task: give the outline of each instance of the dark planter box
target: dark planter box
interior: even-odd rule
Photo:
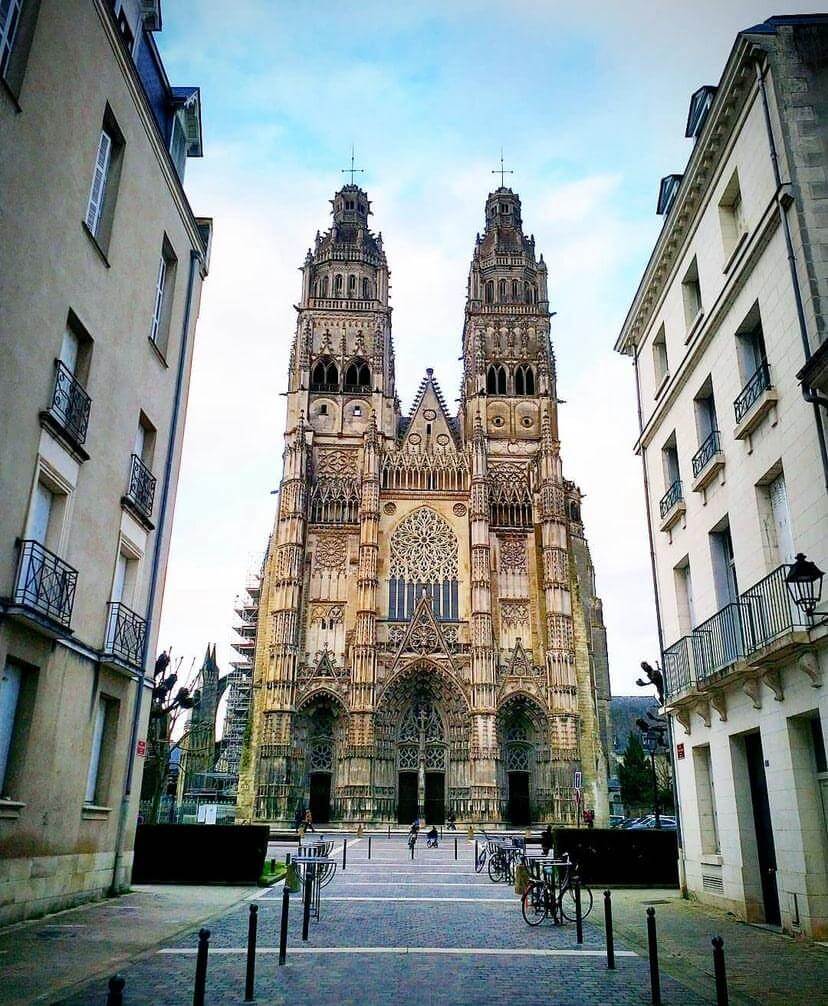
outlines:
[[[677,841],[676,831],[597,829],[554,829],[553,833],[555,856],[567,853],[578,866],[581,877],[586,884],[662,886],[678,886]]]
[[[234,825],[142,824],[137,827],[132,879],[134,883],[202,883],[255,884],[262,873],[267,851],[269,830],[266,825]]]

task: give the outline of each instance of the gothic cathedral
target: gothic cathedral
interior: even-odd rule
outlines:
[[[522,229],[520,198],[502,185],[486,201],[484,234],[477,237],[469,274],[463,336],[463,381],[458,416],[451,415],[432,370],[428,368],[407,417],[396,397],[388,266],[381,235],[370,231],[368,194],[352,183],[334,195],[332,224],[306,256],[289,372],[284,463],[276,520],[264,565],[253,684],[253,711],[239,786],[238,820],[290,822],[298,806],[310,807],[317,822],[411,822],[418,814],[438,824],[452,811],[461,823],[574,823],[579,801],[606,821],[609,682],[605,630],[582,520],[580,489],[563,478],[558,437],[555,358],[551,347],[546,264]]]

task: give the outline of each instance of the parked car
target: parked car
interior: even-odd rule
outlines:
[[[626,818],[623,815],[611,814],[609,817],[609,828],[616,828],[621,827]]]
[[[635,825],[645,820],[646,817],[640,816],[638,817],[631,817],[627,818],[621,823],[619,827],[624,830],[627,830],[631,828]]]
[[[656,822],[655,815],[650,814],[631,825],[629,830],[654,830],[656,826]],[[677,825],[676,818],[671,815],[660,815],[660,820],[661,830],[677,830]]]

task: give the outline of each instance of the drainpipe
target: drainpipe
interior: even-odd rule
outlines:
[[[204,260],[198,251],[191,249],[190,262],[174,398],[162,487],[160,508],[153,553],[146,609],[146,624],[141,659],[141,672],[136,677],[136,695],[131,726],[126,770],[116,836],[115,855],[109,893],[111,897],[120,894],[118,876],[123,859],[122,846],[129,813],[138,732],[142,708],[153,613],[161,570],[161,554],[168,515],[169,497],[172,483],[175,447],[181,415],[181,408],[196,271]]]
[[[643,416],[638,364],[638,346],[635,344],[633,353],[639,432],[639,445],[641,453],[650,561],[656,611],[657,632],[662,672],[664,667],[664,642],[660,608],[660,600],[654,542],[653,525],[650,502],[649,479],[646,458],[646,450],[641,440],[643,433]],[[682,894],[686,897],[686,881],[681,824],[681,814],[673,739],[672,718],[668,711],[666,718],[668,730],[668,745],[671,763],[671,785],[676,819],[679,881]]]
[[[806,364],[811,358],[811,352],[804,309],[789,222],[782,198],[782,182],[776,145],[773,133],[768,97],[765,82],[765,72],[762,68],[762,56],[756,56],[754,64],[756,78],[761,95],[770,155],[776,188],[775,197],[778,213],[784,236],[791,280],[793,289],[800,335]],[[819,408],[821,403],[828,404],[812,389],[802,384],[801,388],[804,399],[812,405],[813,409],[826,489],[828,489],[828,452]]]

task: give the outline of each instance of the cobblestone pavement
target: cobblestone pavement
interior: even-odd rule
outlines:
[[[288,965],[278,967],[278,936],[282,888],[268,890],[255,897],[259,916],[256,986],[258,1003],[332,1002],[342,1006],[413,998],[441,1004],[488,1004],[578,1006],[612,1004],[640,1006],[649,1001],[649,977],[646,958],[616,940],[617,970],[607,971],[599,904],[585,925],[583,947],[576,946],[575,925],[528,927],[521,916],[519,901],[510,886],[494,884],[472,870],[472,847],[461,835],[455,862],[453,837],[429,851],[421,840],[412,863],[403,837],[373,839],[372,860],[367,861],[367,839],[348,841],[348,864],[324,890],[320,921],[311,923],[309,942],[301,944],[301,899],[291,896]],[[196,929],[125,969],[127,1006],[183,1006],[192,1002]],[[246,939],[249,904],[236,906],[210,925],[211,934],[206,1003],[210,1006],[243,1002]],[[670,1006],[699,1006],[712,1000],[662,975],[663,1001]],[[80,993],[58,1000],[64,1006],[103,1006],[106,1000],[106,982],[96,982]],[[334,850],[341,865],[341,842]]]

